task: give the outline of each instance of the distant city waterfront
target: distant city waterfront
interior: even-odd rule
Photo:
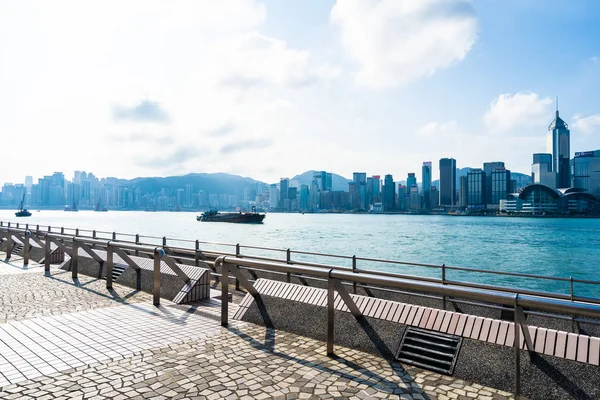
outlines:
[[[0,210],[0,220],[15,224],[46,225],[151,236],[259,246],[351,256],[367,257],[428,264],[456,266],[498,271],[516,272],[549,276],[600,281],[600,219],[540,218],[496,218],[406,215],[341,214],[295,214],[269,213],[263,225],[244,225],[220,223],[204,223],[196,221],[196,213],[182,212],[116,212],[100,213],[89,211],[73,213],[61,211],[40,211],[27,218],[15,218],[13,210]],[[447,271],[447,279],[489,283],[565,293],[569,293],[569,282],[558,282],[454,271]],[[357,268],[376,269],[399,273],[440,277],[439,269],[393,265],[360,261]],[[600,297],[600,285],[574,284],[576,295]],[[319,262],[350,266],[350,259],[318,258]],[[258,250],[242,250],[248,254],[260,254]],[[282,253],[269,253],[270,256],[285,257]],[[294,259],[303,259],[301,255],[294,255]]]

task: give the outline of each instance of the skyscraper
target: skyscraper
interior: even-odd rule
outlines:
[[[467,175],[467,182],[468,186],[467,193],[467,206],[477,206],[485,204],[484,201],[486,185],[486,176],[485,172],[481,169],[471,169]]]
[[[384,176],[383,193],[383,205],[384,211],[391,211],[395,209],[395,198],[396,194],[395,191],[395,187],[392,175],[388,174]]]
[[[423,205],[424,210],[431,210],[431,195],[432,173],[432,163],[429,161],[423,163],[422,170],[422,183]]]
[[[495,162],[485,162],[483,165],[483,171],[485,172],[486,180],[486,189],[484,201],[487,204],[493,203],[492,198],[492,174],[494,170],[499,169],[505,169],[505,163],[497,161]]]
[[[279,201],[279,208],[284,207],[285,203],[286,202],[284,201],[288,199],[288,195],[289,179],[287,178],[282,178],[280,179],[279,192],[279,196],[280,194]]]
[[[552,171],[556,173],[556,188],[567,188],[571,186],[570,175],[570,131],[567,124],[559,117],[558,104],[558,98],[557,103],[556,117],[548,127],[547,146],[547,151],[552,154]]]
[[[456,160],[452,158],[442,158],[439,163],[440,173],[440,206],[452,206],[455,204],[456,188]]]
[[[410,187],[417,184],[415,173],[408,173],[407,179],[407,183],[406,185],[409,191],[410,191]]]

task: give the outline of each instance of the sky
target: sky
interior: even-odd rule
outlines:
[[[350,178],[355,171],[375,175],[392,174],[398,182],[414,171],[419,179],[423,161],[433,161],[433,180],[439,176],[438,159],[448,157],[456,158],[458,167],[481,167],[485,161],[504,161],[510,170],[530,174],[532,153],[546,152],[547,127],[554,117],[558,95],[560,115],[571,127],[571,152],[600,149],[600,4],[595,0],[506,0],[501,2],[490,0],[182,0],[175,2],[143,0],[91,2],[87,1],[0,1],[0,136],[2,152],[0,183],[23,183],[26,174],[38,178],[60,170],[70,179],[75,169],[92,172],[97,176],[126,178],[224,172],[272,183],[311,169],[331,171]]]

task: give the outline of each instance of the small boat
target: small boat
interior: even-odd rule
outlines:
[[[263,221],[266,215],[264,214],[257,213],[255,207],[252,207],[252,212],[225,213],[221,213],[215,210],[210,210],[203,213],[199,216],[197,216],[197,221],[208,222],[223,222],[238,223],[259,224],[263,223]]]
[[[16,217],[28,217],[32,215],[27,209],[23,208],[24,204],[25,194],[23,194],[23,196],[19,206],[19,212],[18,210],[15,214]]]
[[[78,210],[75,202],[74,201],[71,207],[67,206],[65,206],[64,211],[76,212],[80,210]]]
[[[98,202],[95,207],[94,211],[99,212],[106,212],[108,211],[106,207],[102,207],[100,206],[100,202]]]

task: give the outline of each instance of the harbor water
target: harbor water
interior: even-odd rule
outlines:
[[[95,212],[33,211],[33,216],[26,218],[16,218],[13,210],[0,210],[0,220],[4,222],[48,226],[135,234],[157,237],[145,240],[159,244],[162,237],[191,240],[187,242],[170,240],[169,244],[193,247],[193,241],[227,243],[311,252],[429,264],[542,275],[546,276],[600,281],[600,219],[480,217],[353,214],[268,214],[263,225],[199,222],[195,219],[198,213],[180,212],[146,212],[126,211]],[[447,270],[446,279],[519,287],[569,294],[570,290],[569,282]],[[418,267],[359,260],[356,267],[440,278],[441,270],[437,268]],[[314,261],[350,267],[352,260],[297,254],[292,253],[293,259]],[[574,283],[574,293],[579,296],[600,297],[600,285]],[[285,252],[277,252],[242,248],[242,253],[273,256],[285,259]],[[201,248],[221,249],[234,253],[234,248],[202,243]]]

